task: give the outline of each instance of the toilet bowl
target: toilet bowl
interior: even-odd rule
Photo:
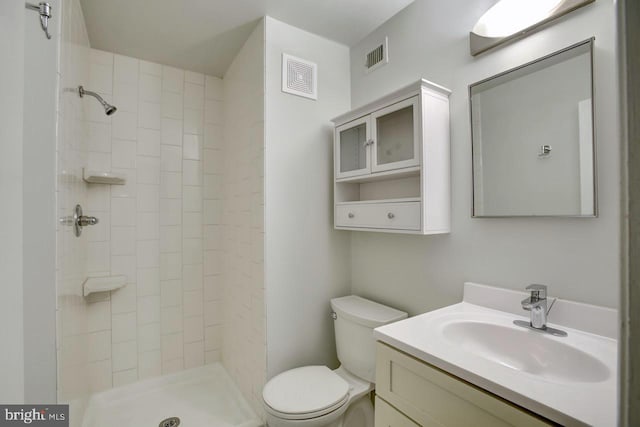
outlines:
[[[370,392],[374,389],[375,371],[375,344],[372,334],[374,328],[407,317],[407,313],[355,296],[331,299],[336,337],[336,345],[338,357],[342,364],[338,369],[332,370],[325,366],[306,366],[289,370],[275,376],[267,382],[263,390],[263,402],[269,427],[372,427],[374,415]]]

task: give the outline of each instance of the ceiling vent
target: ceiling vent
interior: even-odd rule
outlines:
[[[384,40],[366,54],[365,64],[367,72],[370,72],[383,65],[388,63],[388,37],[385,37]]]
[[[282,91],[288,93],[312,99],[317,100],[317,64],[283,53],[282,60]]]

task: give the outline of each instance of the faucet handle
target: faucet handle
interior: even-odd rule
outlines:
[[[539,299],[546,299],[547,295],[547,286],[542,284],[531,284],[525,288],[530,291],[531,291],[531,298],[532,300]]]

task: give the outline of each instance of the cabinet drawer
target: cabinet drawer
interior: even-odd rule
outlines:
[[[407,230],[419,230],[421,225],[420,216],[420,202],[400,202],[398,203],[345,204],[336,206],[336,217],[335,222],[336,226],[344,227],[377,228]]]
[[[376,393],[400,411],[423,426],[462,427],[473,426],[477,427],[538,426],[551,426],[556,424],[537,416],[500,398],[388,346],[378,341],[377,348],[376,381]]]
[[[376,396],[375,401],[375,427],[419,427],[419,425],[394,408],[382,399]]]

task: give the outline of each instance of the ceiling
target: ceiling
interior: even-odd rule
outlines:
[[[352,46],[414,0],[143,0],[81,0],[91,47],[216,76],[222,77],[260,18],[266,15],[324,37]]]

